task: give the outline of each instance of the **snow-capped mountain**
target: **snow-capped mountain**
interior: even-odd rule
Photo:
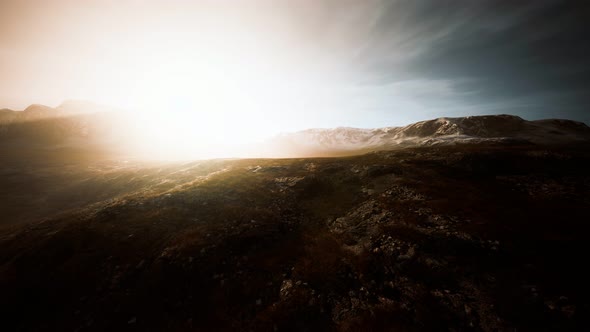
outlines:
[[[488,115],[451,118],[439,118],[415,123],[402,127],[388,127],[373,129],[366,129],[343,127],[331,129],[312,129],[280,135],[271,141],[275,151],[282,149],[293,155],[352,154],[364,151],[381,150],[403,146],[413,146],[485,143],[511,143],[516,142],[538,144],[563,144],[578,142],[590,141],[590,127],[583,123],[569,120],[555,119],[528,121],[514,115]]]

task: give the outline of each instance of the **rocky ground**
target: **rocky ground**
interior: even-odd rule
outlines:
[[[373,331],[460,330],[489,331],[586,330],[590,326],[589,275],[584,264],[590,216],[590,155],[588,148],[546,148],[535,146],[467,146],[404,149],[345,158],[228,160],[159,165],[112,162],[78,162],[62,167],[28,169],[37,176],[22,176],[23,167],[3,168],[2,182],[11,181],[11,192],[37,185],[39,198],[21,210],[3,203],[11,218],[0,233],[0,310],[6,331],[101,331],[110,330],[225,331]],[[61,209],[43,209],[44,217],[28,211],[42,201]],[[38,221],[15,222],[22,215]],[[48,180],[53,173],[59,174],[59,183]]]

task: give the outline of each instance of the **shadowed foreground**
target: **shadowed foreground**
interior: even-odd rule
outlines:
[[[3,330],[58,330],[62,331],[149,330],[373,331],[394,330],[582,330],[589,327],[589,275],[584,266],[590,208],[590,155],[587,148],[551,149],[529,146],[464,146],[409,149],[344,158],[257,160],[226,160],[160,165],[90,161],[82,158],[63,164],[56,161],[26,167],[4,164],[2,213],[7,217],[0,239],[0,293]]]

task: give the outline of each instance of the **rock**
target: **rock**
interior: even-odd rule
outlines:
[[[293,281],[289,279],[282,281],[282,283],[280,289],[280,297],[284,299],[285,298],[289,296],[291,291],[293,287]]]
[[[251,166],[247,167],[247,170],[252,171],[250,172],[255,173],[262,169],[262,167],[258,165],[256,166]]]
[[[316,170],[317,169],[317,165],[314,163],[307,163],[304,168],[305,169],[310,172],[312,172]]]
[[[281,177],[275,179],[275,183],[282,189],[293,187],[300,181],[304,179],[304,177]]]
[[[405,254],[399,256],[399,259],[404,260],[410,259],[414,257],[416,253],[415,250],[415,246],[411,246]]]

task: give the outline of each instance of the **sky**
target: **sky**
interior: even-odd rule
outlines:
[[[589,101],[590,71],[590,7],[586,1],[360,0],[260,0],[208,1],[54,0],[48,1],[0,0],[0,108],[23,109],[34,102],[54,106],[68,99],[89,100],[130,110],[158,125],[166,124],[174,130],[183,126],[208,132],[240,131],[244,139],[257,139],[274,133],[316,127],[374,127],[397,126],[431,118],[504,113],[518,115],[526,119],[567,118],[590,123]]]

